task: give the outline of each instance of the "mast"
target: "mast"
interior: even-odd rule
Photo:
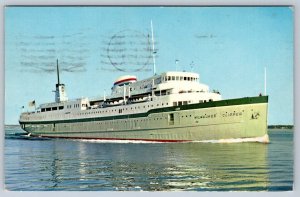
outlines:
[[[151,26],[152,40],[152,50],[153,64],[153,75],[157,74],[156,73],[156,69],[155,58],[155,53],[154,49],[155,51],[154,42],[154,35],[153,30],[152,19],[151,22]]]
[[[266,82],[267,78],[266,80],[267,77],[267,75],[266,71],[267,73],[266,68],[265,66],[264,71],[264,95],[266,95],[266,93],[267,83],[266,85],[267,81]]]
[[[57,80],[58,80],[56,85],[55,96],[55,101],[58,103],[63,101],[67,101],[68,99],[65,89],[65,85],[60,83],[59,73],[58,58],[57,61]]]
[[[57,60],[57,73],[58,85],[60,85],[59,72],[58,59]]]

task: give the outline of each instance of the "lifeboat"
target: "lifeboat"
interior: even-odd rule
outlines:
[[[130,100],[130,103],[138,103],[147,101],[150,99],[147,97],[144,97],[140,98],[135,98]]]
[[[107,101],[105,102],[105,106],[117,106],[123,104],[124,101],[123,100],[120,100],[116,101]]]

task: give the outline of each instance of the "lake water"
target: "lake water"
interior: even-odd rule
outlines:
[[[17,127],[7,127],[5,141],[5,158],[4,162],[5,168],[5,189],[13,191],[56,191],[60,190],[109,191],[239,191],[288,191],[293,189],[293,131],[287,130],[269,130],[270,144],[254,143],[124,143],[93,141],[54,139],[28,138],[14,134],[22,131]]]

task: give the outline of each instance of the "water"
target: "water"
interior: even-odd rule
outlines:
[[[253,143],[122,143],[105,143],[97,141],[34,138],[14,134],[21,131],[18,127],[6,128],[5,151],[5,186],[7,190],[16,191],[42,190],[47,191],[69,190],[102,191],[223,191],[287,191],[293,189],[293,132],[286,130],[269,131],[271,144]]]

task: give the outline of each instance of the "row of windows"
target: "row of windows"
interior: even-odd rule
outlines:
[[[60,106],[56,107],[51,107],[45,108],[41,108],[41,112],[46,112],[50,111],[63,110],[64,108],[64,106]],[[74,108],[78,108],[80,105],[81,104],[74,104]],[[68,105],[66,106],[67,108],[68,109],[72,108],[72,105]],[[82,107],[86,106],[86,104],[82,104]]]
[[[165,81],[197,81],[198,79],[199,78],[191,77],[177,76],[165,76]]]
[[[189,103],[191,103],[191,101],[179,101],[177,102],[173,102],[173,106],[177,106],[186,105]]]
[[[166,121],[167,117],[162,117],[160,118],[155,118],[151,119],[151,118],[136,120],[117,120],[108,122],[100,121],[102,122],[97,122],[97,124],[115,124],[115,121],[127,124],[128,123],[134,123],[141,122],[145,122],[153,120],[161,120],[165,119]]]
[[[74,104],[74,108],[79,108],[80,106],[80,104]],[[67,105],[67,109],[71,109],[72,107],[72,105]],[[82,107],[87,107],[87,104],[82,104]]]
[[[199,100],[199,104],[200,103],[212,102],[214,100],[210,99],[208,100]]]
[[[99,111],[98,111],[82,113],[78,114],[79,115],[97,114],[108,113],[117,112],[117,109],[113,110]],[[128,108],[118,109],[119,113],[122,113],[123,111],[130,110],[134,110],[148,107],[149,109],[150,107],[152,108],[155,106],[153,105],[144,106],[146,105],[142,106],[140,106]],[[58,106],[60,107],[55,107],[43,108],[42,107],[41,112],[46,112],[50,111],[63,110],[64,108],[64,106]],[[168,105],[168,103],[162,103],[161,106]],[[68,105],[66,106],[68,109],[72,107],[71,105]],[[79,107],[79,104],[75,104],[74,107]],[[82,104],[82,107],[86,107],[87,106],[86,104]],[[161,105],[159,104],[155,105],[157,106]]]
[[[145,106],[140,106],[128,108],[117,109],[111,110],[100,111],[88,112],[77,114],[80,115],[96,114],[109,113],[116,112],[118,111],[120,113],[124,112],[122,111],[131,110],[135,110],[148,107],[148,108],[153,107],[154,107],[154,105],[147,105],[149,106],[143,105]],[[162,103],[161,106],[168,105],[168,103]],[[159,104],[155,105],[157,106],[161,105]]]
[[[176,102],[173,102],[173,106],[177,106],[186,105],[189,103],[191,103],[191,101],[180,101]],[[208,100],[199,100],[199,104],[200,103],[212,102],[214,100],[210,99]]]
[[[52,107],[46,108],[41,108],[41,112],[43,112],[48,111],[46,112],[50,111],[63,110],[64,108],[64,106],[60,106],[56,107]]]

